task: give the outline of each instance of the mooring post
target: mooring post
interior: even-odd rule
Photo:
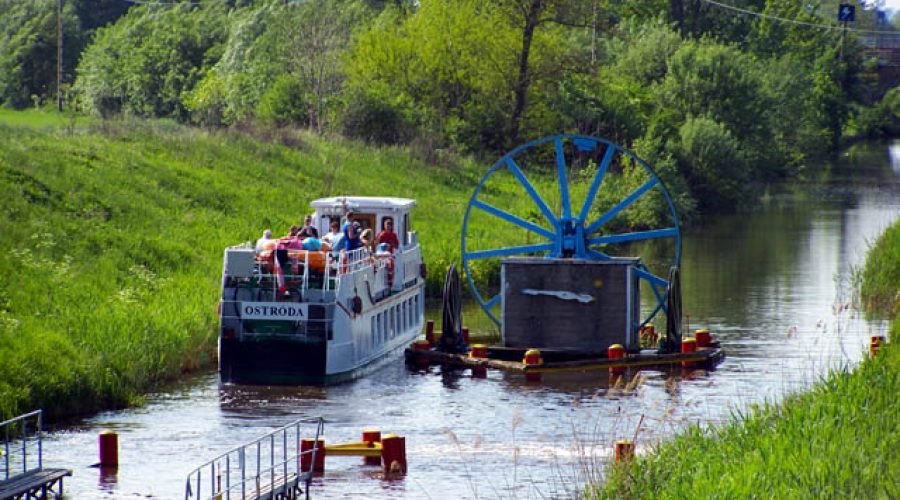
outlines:
[[[391,477],[399,475],[405,475],[407,472],[407,465],[405,445],[405,438],[392,434],[388,434],[382,438],[382,464],[385,477]]]
[[[103,430],[98,434],[99,456],[99,467],[118,467],[118,438],[117,433],[111,430]]]
[[[469,354],[469,357],[475,359],[483,359],[488,357],[487,345],[483,344],[472,344]],[[487,368],[481,365],[472,367],[472,378],[486,378]]]
[[[375,448],[375,443],[380,443],[382,438],[380,430],[376,428],[367,428],[362,431],[362,441],[367,443],[371,447]],[[378,465],[382,462],[380,457],[364,457],[364,463],[368,465]]]

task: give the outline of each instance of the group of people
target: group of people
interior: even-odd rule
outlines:
[[[363,228],[352,212],[348,212],[344,223],[342,227],[335,218],[330,224],[330,232],[323,238],[335,249],[350,251],[364,247],[368,248],[370,252],[383,251],[392,253],[395,249],[399,248],[399,241],[393,229],[393,220],[388,217],[383,218],[381,231],[373,237],[373,232],[371,228]]]
[[[295,225],[291,226],[289,234],[281,238],[273,239],[271,230],[265,230],[262,237],[256,241],[256,252],[261,252],[267,250],[308,250],[312,251],[327,250],[331,249],[319,237],[318,231],[312,224],[312,217],[308,214],[305,218],[303,227],[299,227]]]
[[[399,247],[399,240],[393,229],[393,220],[388,217],[382,219],[382,229],[373,239],[373,231],[369,228],[363,229],[359,221],[355,220],[353,212],[348,212],[343,225],[335,218],[330,220],[329,231],[320,238],[318,230],[312,223],[312,215],[305,216],[303,227],[291,226],[289,235],[273,240],[271,230],[265,230],[262,237],[256,241],[256,252],[268,250],[292,250],[331,251],[337,253],[343,250],[348,252],[359,248],[366,247],[372,252],[387,252],[391,253]]]

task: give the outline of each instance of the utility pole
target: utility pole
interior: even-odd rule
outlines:
[[[62,78],[63,56],[63,0],[58,0],[57,25],[58,30],[57,65],[57,104],[58,112],[63,112]]]

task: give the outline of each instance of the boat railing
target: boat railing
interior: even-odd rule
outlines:
[[[218,500],[270,498],[299,498],[299,494],[305,490],[308,499],[312,472],[302,470],[301,462],[315,464],[317,455],[325,452],[316,446],[308,450],[302,450],[301,440],[311,438],[310,433],[303,433],[311,424],[315,424],[314,443],[318,443],[323,433],[324,419],[320,417],[313,419],[300,419],[273,431],[253,441],[232,449],[205,463],[187,475],[184,499]]]
[[[7,480],[12,477],[43,469],[42,456],[42,411],[40,409],[5,421],[0,423],[0,433],[3,437],[2,460],[3,471],[2,476],[3,480]]]

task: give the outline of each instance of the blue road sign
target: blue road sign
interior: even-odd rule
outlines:
[[[840,4],[838,11],[838,22],[855,22],[855,5],[847,4]]]

